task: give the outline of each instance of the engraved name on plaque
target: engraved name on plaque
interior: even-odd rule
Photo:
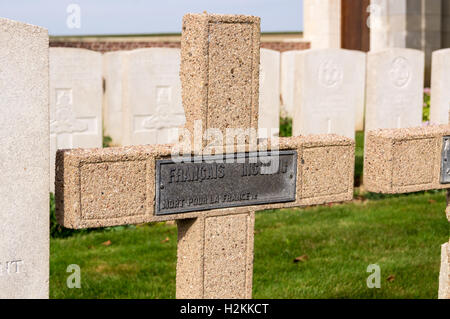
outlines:
[[[171,160],[158,160],[156,164],[156,200],[155,215],[162,215],[193,211],[262,204],[287,202],[295,200],[296,184],[297,151],[280,151],[275,155],[268,153],[239,153],[228,155],[218,155],[206,157],[200,160],[195,158],[189,162],[177,163]]]

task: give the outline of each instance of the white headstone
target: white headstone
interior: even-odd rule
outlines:
[[[0,186],[0,197],[2,201],[0,212],[0,298],[48,298],[49,287],[49,161],[48,94],[48,34],[46,29],[5,19],[0,18],[0,162],[1,169]]]
[[[258,127],[263,134],[259,137],[265,137],[278,136],[279,127],[280,105],[280,53],[277,51],[266,49],[260,49],[260,77],[259,100],[259,110]]]
[[[365,52],[339,49],[320,49],[316,50],[306,50],[295,55],[295,79],[294,100],[293,135],[326,134],[333,133],[351,138],[355,137],[355,126],[356,112],[364,103],[365,63]]]
[[[423,95],[424,71],[424,53],[418,50],[396,48],[373,52],[369,52],[367,56],[366,103],[365,122],[365,131],[382,128],[403,128],[420,126],[422,121]]]
[[[103,119],[104,135],[111,137],[113,145],[121,145],[124,115],[123,112],[123,103],[122,99],[123,89],[122,85],[123,77],[123,60],[127,51],[116,51],[103,54],[103,74],[105,86],[103,105]]]
[[[441,49],[443,50],[434,51],[432,57],[431,83],[430,110],[430,122],[434,124],[448,124],[450,107],[450,49]]]
[[[293,118],[294,108],[294,96],[295,76],[294,72],[295,60],[295,55],[300,51],[294,50],[296,51],[286,51],[281,53],[280,78],[280,84],[281,104],[280,106],[282,115]]]
[[[103,95],[102,80],[102,57],[101,53],[84,49],[70,48],[50,48],[50,126],[51,182],[50,186],[52,192],[54,188],[54,175],[56,149],[85,148],[91,148],[102,147],[102,99]]]
[[[122,145],[161,144],[175,142],[178,137],[176,129],[185,125],[185,117],[181,99],[181,85],[179,73],[180,67],[180,50],[171,48],[150,48],[146,49],[139,49],[128,52],[125,57],[124,64],[123,97],[124,121]]]

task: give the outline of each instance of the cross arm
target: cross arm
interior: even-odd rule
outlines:
[[[446,125],[396,129],[384,129],[374,130],[367,133],[365,144],[364,169],[364,186],[366,190],[379,193],[403,193],[434,189],[441,189],[450,188],[450,184],[441,182],[442,158],[444,162],[443,145],[443,138],[450,135],[450,127]]]
[[[166,215],[155,215],[156,162],[160,159],[170,159],[171,145],[150,145],[115,148],[58,150],[56,161],[56,178],[55,187],[57,220],[60,224],[69,228],[79,228],[100,227],[191,218],[227,213],[232,214],[236,212],[311,205],[351,200],[353,195],[354,145],[353,140],[335,135],[316,135],[318,136],[280,138],[279,150],[295,150],[297,155],[296,183],[295,200],[290,202],[201,211]]]

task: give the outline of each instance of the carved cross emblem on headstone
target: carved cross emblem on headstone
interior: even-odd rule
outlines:
[[[72,89],[56,89],[55,93],[56,95],[56,104],[55,115],[54,120],[51,121],[50,126],[50,134],[56,134],[68,133],[81,132],[86,131],[88,128],[87,124],[77,119],[73,110],[73,94]]]
[[[183,17],[181,72],[183,105],[186,113],[186,131],[190,134],[189,143],[200,136],[200,147],[189,150],[186,162],[177,162],[173,156],[173,145],[151,145],[117,148],[64,150],[57,153],[56,200],[57,219],[63,226],[73,228],[100,227],[148,222],[177,220],[178,229],[177,298],[250,298],[252,288],[254,221],[254,212],[263,209],[301,206],[349,200],[353,197],[354,142],[350,139],[334,135],[282,138],[279,145],[270,140],[254,144],[256,133],[239,141],[228,138],[212,152],[208,138],[212,132],[224,137],[230,129],[256,131],[258,127],[258,103],[260,35],[259,18],[251,16],[227,15],[188,14]],[[203,156],[207,148],[209,156]]]

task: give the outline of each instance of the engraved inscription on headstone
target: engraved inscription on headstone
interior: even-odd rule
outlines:
[[[297,151],[280,151],[277,155],[258,153],[240,153],[228,155],[218,155],[207,157],[202,160],[194,160],[190,162],[176,163],[171,160],[157,160],[156,185],[156,204],[155,215],[161,215],[210,209],[294,201],[296,192]]]
[[[450,183],[450,136],[444,136],[443,139],[442,153],[441,160],[441,171],[440,182],[441,184],[445,184]]]
[[[77,119],[75,114],[73,110],[73,93],[72,89],[55,89],[56,103],[56,107],[54,119],[50,120],[50,134],[58,134],[80,132],[85,132],[88,128],[87,124]],[[65,145],[65,147],[72,147],[72,140],[69,146]]]
[[[0,262],[0,276],[7,275],[12,275],[20,273],[23,273],[22,266],[24,264],[23,260],[9,260],[11,261]]]

